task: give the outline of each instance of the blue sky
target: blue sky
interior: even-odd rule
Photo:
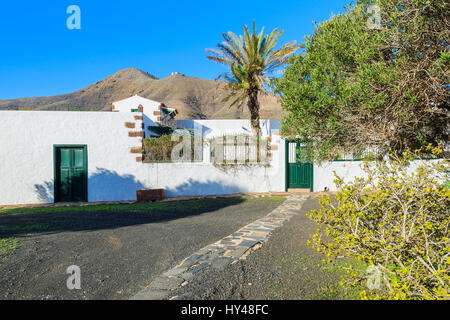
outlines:
[[[241,0],[213,1],[193,0],[165,1],[143,0],[113,1],[93,0],[75,1],[58,0],[24,1],[2,1],[0,13],[0,99],[54,95],[72,92],[105,78],[121,69],[136,67],[163,79],[175,71],[191,76],[214,79],[226,69],[206,59],[205,48],[213,47],[222,40],[221,33],[230,30],[241,35],[244,24],[251,25],[255,19],[258,29],[265,25],[267,32],[277,27],[285,31],[279,43],[295,40],[299,42],[313,30],[313,21],[321,22],[328,19],[331,13],[340,13],[349,0]],[[78,5],[81,9],[81,30],[69,30],[65,24],[69,15],[65,12],[69,5]]]

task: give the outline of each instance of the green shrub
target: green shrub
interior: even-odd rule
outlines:
[[[185,150],[189,150],[190,154],[184,161],[201,161],[203,156],[202,151],[202,146],[203,142],[201,139],[201,145],[196,147],[195,144],[196,142],[192,132],[188,133],[192,136],[187,138],[182,134],[175,132],[171,134],[164,134],[157,138],[145,139],[143,144],[144,146],[144,162],[173,162],[172,153],[175,147],[176,146],[182,143],[188,143],[188,148],[180,148],[178,157],[183,158],[183,153]]]
[[[153,162],[159,162],[157,161],[167,162],[171,161],[171,153],[175,145],[179,144],[179,141],[172,141],[172,137],[171,133],[166,135],[163,135],[157,138],[149,139],[144,139],[144,161]]]
[[[419,161],[420,165],[414,171],[409,165],[419,152],[415,154],[405,153],[401,156],[392,155],[389,162],[364,162],[363,168],[368,176],[346,183],[338,176],[335,180],[339,190],[334,201],[327,195],[320,200],[321,209],[310,212],[308,216],[318,222],[319,227],[309,244],[328,257],[326,262],[334,264],[338,258],[347,256],[354,258],[370,268],[363,270],[351,265],[345,265],[346,274],[340,283],[345,287],[364,286],[368,288],[360,292],[361,298],[366,299],[450,299],[450,244],[449,239],[450,209],[450,190],[443,186],[443,181],[448,180],[449,160]],[[433,154],[440,154],[439,150],[433,149]]]

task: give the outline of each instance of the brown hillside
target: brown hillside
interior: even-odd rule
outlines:
[[[46,97],[25,98],[10,100],[0,100],[0,109],[17,109],[22,108],[38,110],[65,110],[74,111],[78,110],[89,111],[108,111],[112,109],[109,102],[119,100],[137,94],[143,97],[165,102],[168,106],[176,107],[180,112],[178,119],[197,119],[201,118],[212,119],[248,118],[249,114],[245,105],[243,112],[231,107],[222,101],[227,94],[224,88],[224,82],[208,80],[180,75],[174,75],[163,79],[159,79],[138,69],[131,68],[123,70],[81,90],[68,94]],[[279,119],[281,114],[281,106],[274,95],[261,96],[261,118]]]

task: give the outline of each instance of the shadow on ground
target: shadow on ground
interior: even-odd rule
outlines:
[[[344,272],[335,266],[323,265],[322,261],[325,257],[307,244],[317,228],[317,224],[305,215],[312,210],[319,209],[318,198],[311,198],[304,203],[301,212],[275,231],[264,246],[251,254],[244,260],[239,260],[236,264],[228,265],[223,271],[212,268],[206,268],[198,272],[192,281],[172,292],[170,296],[177,296],[181,300],[303,300],[307,299],[322,300],[359,299],[358,288],[346,290],[338,285]],[[355,265],[355,261],[347,259],[336,261],[336,265],[343,265],[346,261]]]
[[[205,246],[215,242],[269,213],[282,203],[282,198],[217,198],[211,199],[134,204],[128,205],[109,205],[77,207],[62,207],[25,209],[18,209],[9,213],[0,213],[0,238],[7,235],[16,236],[21,244],[14,251],[0,259],[0,299],[34,299],[38,300],[77,299],[127,299],[141,290],[160,274],[173,267],[185,258]],[[79,266],[82,273],[82,290],[67,290],[66,283],[68,277],[66,268],[73,265]]]
[[[125,204],[121,205],[103,205],[72,207],[49,207],[16,209],[0,211],[0,238],[42,233],[47,234],[70,231],[91,231],[107,229],[115,229],[128,226],[166,222],[191,216],[196,216],[239,204],[246,200],[239,198],[218,198],[214,199],[192,200],[170,202]],[[134,175],[121,175],[114,171],[102,168],[96,168],[96,172],[89,176],[88,183],[88,189],[93,190],[89,197],[89,201],[100,201],[106,198],[129,199],[135,199],[136,190],[146,188]],[[190,179],[181,185],[166,190],[169,195],[189,194],[189,192],[207,194],[227,194],[239,192],[236,186],[215,181],[207,181],[203,182]],[[49,203],[53,203],[54,183],[48,181],[33,186],[40,201]]]
[[[246,199],[238,198],[218,198],[214,199],[208,199],[165,202],[143,203],[116,205],[105,205],[77,207],[59,207],[24,209],[14,209],[14,213],[4,213],[0,215],[0,238],[7,237],[41,233],[47,234],[70,231],[93,231],[107,229],[115,229],[127,226],[162,223],[192,216],[197,216],[242,203]]]

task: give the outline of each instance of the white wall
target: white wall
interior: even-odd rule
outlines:
[[[121,112],[125,112],[129,113],[133,109],[137,109],[141,104],[143,108],[143,120],[145,132],[147,138],[151,136],[150,132],[148,130],[148,126],[159,126],[157,125],[159,115],[154,115],[154,111],[159,111],[159,107],[161,104],[161,102],[150,100],[136,95],[126,99],[115,102],[112,103],[115,111]]]
[[[224,170],[209,163],[209,157],[205,156],[203,163],[158,163],[148,164],[138,161],[141,155],[131,152],[132,148],[141,148],[141,137],[130,137],[129,132],[140,132],[141,121],[134,118],[141,113],[26,111],[0,111],[0,205],[17,204],[50,203],[54,201],[54,170],[53,145],[87,145],[88,161],[88,201],[105,201],[136,200],[136,190],[147,188],[164,188],[168,197],[185,196],[214,195],[255,192],[285,191],[285,144],[279,134],[279,121],[262,120],[261,124],[263,136],[272,138],[272,160],[269,167],[253,166],[236,169],[231,168]],[[333,170],[347,181],[364,176],[360,161],[338,161],[314,165],[314,192],[323,191],[326,186],[330,191],[335,191]],[[196,123],[201,125],[206,139],[222,134],[238,134],[251,132],[249,120],[188,120],[179,122],[179,127],[190,128]],[[126,124],[135,123],[135,129],[127,128]],[[209,146],[205,145],[205,155],[209,153]]]
[[[135,188],[142,186],[134,173],[143,165],[136,161],[136,154],[130,153],[131,148],[140,145],[141,137],[129,137],[128,132],[133,130],[125,127],[125,122],[135,122],[139,132],[141,122],[134,119],[135,113],[89,112],[21,111],[0,111],[0,204],[23,204],[53,202],[54,196],[54,181],[53,146],[60,144],[76,144],[87,145],[88,161],[88,201],[99,201],[117,199],[132,199],[135,195]]]
[[[71,112],[39,111],[0,111],[0,205],[21,204],[50,203],[54,201],[54,172],[53,145],[87,145],[88,161],[88,198],[90,202],[103,201],[136,200],[136,190],[147,188],[164,188],[168,197],[181,196],[228,194],[251,192],[284,191],[284,146],[279,135],[272,135],[272,144],[280,147],[272,152],[273,158],[270,167],[254,167],[244,168],[237,171],[219,169],[208,163],[168,163],[146,164],[135,161],[141,155],[131,153],[131,148],[141,145],[141,137],[128,137],[129,131],[140,131],[141,121],[134,119],[140,113],[120,112]],[[249,125],[249,120],[238,120],[238,126]],[[218,121],[230,129],[233,121]],[[128,129],[124,123],[135,123],[135,129]],[[276,121],[272,127],[277,127]]]
[[[231,168],[224,170],[209,163],[209,145],[205,146],[205,154],[204,161],[199,163],[160,163],[146,164],[137,160],[142,155],[130,152],[132,148],[141,148],[141,137],[130,137],[129,132],[140,132],[141,121],[134,118],[141,113],[26,111],[0,111],[0,205],[17,204],[50,203],[54,201],[54,170],[53,145],[87,145],[88,161],[88,201],[105,201],[136,200],[136,190],[147,188],[164,188],[168,197],[185,196],[214,195],[255,192],[285,191],[285,144],[279,134],[279,121],[269,120],[262,120],[261,124],[263,136],[272,138],[272,160],[268,167],[258,166],[244,167],[238,170]],[[314,192],[323,191],[326,186],[330,191],[335,191],[333,170],[347,181],[364,176],[360,161],[338,161],[314,165]],[[206,139],[222,134],[238,134],[251,132],[249,120],[188,120],[179,122],[179,127],[190,128],[196,123],[201,125]],[[135,123],[135,129],[127,128],[126,124]],[[416,167],[419,162],[411,166]]]
[[[277,191],[284,191],[284,179],[280,182],[273,167],[266,167],[246,168],[235,171],[231,169],[225,171],[210,164],[200,163],[158,163],[154,164],[143,164],[143,169],[141,177],[146,177],[143,181],[149,188],[164,188],[167,197],[208,195],[217,195],[258,192]]]
[[[269,167],[258,166],[244,167],[238,170],[231,168],[227,170],[221,169],[210,163],[210,146],[207,140],[214,137],[222,135],[251,134],[250,120],[180,120],[176,122],[178,128],[192,129],[195,125],[199,126],[205,140],[203,151],[203,163],[165,163],[143,164],[144,172],[141,177],[146,177],[145,183],[150,187],[165,187],[167,196],[172,197],[181,196],[214,195],[256,192],[285,191],[285,182],[284,143],[279,134],[280,124],[278,120],[261,120],[262,137],[272,137],[271,145],[276,146],[272,152],[272,160]]]
[[[363,161],[336,161],[334,162],[327,162],[320,165],[314,165],[314,192],[322,192],[326,186],[331,191],[338,191],[334,182],[335,178],[333,171],[346,182],[352,181],[356,178],[367,178],[367,174],[362,169]],[[406,173],[410,174],[417,169],[420,165],[427,164],[434,162],[438,162],[441,160],[416,160],[411,162]],[[436,176],[437,180],[443,182],[446,180],[441,177]]]
[[[344,178],[344,181],[350,181],[357,177],[364,177],[366,176],[360,166],[363,163],[360,161],[337,161],[333,162],[327,162],[320,165],[314,164],[313,173],[314,182],[313,185],[313,192],[320,192],[327,188],[331,191],[337,191],[336,186],[334,183],[335,177],[333,171],[335,171],[337,175]]]

